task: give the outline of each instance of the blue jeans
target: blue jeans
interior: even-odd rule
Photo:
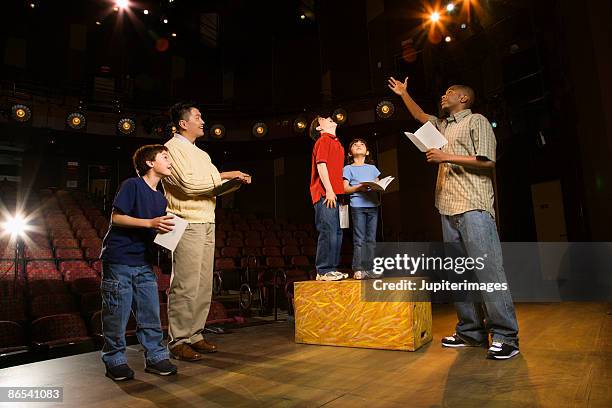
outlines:
[[[323,197],[314,205],[315,215],[315,225],[318,232],[319,232],[315,265],[318,274],[324,274],[331,271],[336,271],[340,261],[340,255],[343,233],[340,227],[338,203],[335,208],[327,208],[324,203],[325,197]]]
[[[494,218],[486,211],[475,210],[452,216],[442,215],[442,225],[444,242],[454,243],[461,243],[462,249],[468,257],[477,258],[486,254],[485,266],[482,270],[474,269],[476,279],[480,282],[503,283],[507,282],[503,266],[502,252]],[[493,341],[505,343],[518,347],[518,326],[513,303],[509,290],[505,291],[481,292],[482,304],[470,302],[456,302],[455,306],[458,317],[458,323],[456,327],[456,334],[465,341],[472,343],[483,343],[488,341],[488,333],[491,332]]]
[[[133,311],[136,318],[137,326],[136,336],[145,350],[146,361],[153,364],[169,358],[169,354],[166,348],[162,345],[163,335],[160,319],[158,289],[155,275],[150,265],[140,266],[132,266],[103,262],[103,277],[101,285],[102,297],[102,322],[104,341],[104,345],[102,349],[102,359],[106,366],[111,367],[127,363],[125,333],[130,314]]]
[[[351,207],[351,212],[353,227],[353,258],[352,267],[353,271],[371,271],[373,267],[373,260],[376,243],[376,237],[378,217],[378,207]]]

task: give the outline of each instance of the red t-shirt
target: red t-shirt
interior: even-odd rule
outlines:
[[[317,163],[326,163],[330,181],[333,190],[336,195],[344,193],[344,188],[342,174],[344,162],[344,149],[336,136],[326,133],[322,133],[320,137],[315,143],[312,154],[312,164],[310,188],[311,196],[313,204],[319,201],[322,196],[325,196],[325,189],[319,175],[317,168]]]

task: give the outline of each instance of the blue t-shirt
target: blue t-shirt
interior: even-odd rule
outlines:
[[[128,228],[111,225],[103,241],[103,246],[100,258],[107,262],[133,266],[140,266],[151,264],[154,259],[153,254],[153,241],[157,230],[146,228]],[[113,208],[124,214],[135,218],[150,219],[166,215],[167,201],[162,192],[152,190],[146,182],[140,177],[128,178],[123,182],[113,202]]]
[[[343,172],[343,178],[349,181],[349,186],[354,186],[359,184],[362,182],[374,181],[380,174],[380,172],[376,166],[370,164],[358,165],[351,164],[344,167]],[[353,207],[376,207],[380,205],[378,193],[374,192],[355,192],[350,195],[350,205]]]

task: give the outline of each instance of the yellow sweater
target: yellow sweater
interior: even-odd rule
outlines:
[[[214,223],[216,199],[212,194],[213,189],[221,184],[220,173],[212,163],[209,155],[194,144],[174,136],[165,145],[169,151],[169,155],[172,161],[172,174],[162,180],[168,205],[167,211],[175,214],[191,223]]]

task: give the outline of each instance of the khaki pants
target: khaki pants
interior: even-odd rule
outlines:
[[[212,293],[213,271],[215,243],[215,223],[190,223],[186,229],[173,254],[173,268],[168,299],[169,349],[180,343],[192,344],[204,339],[202,333],[210,308]]]

